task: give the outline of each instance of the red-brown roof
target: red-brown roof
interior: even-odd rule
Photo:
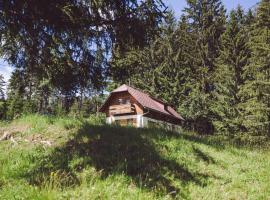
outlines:
[[[163,101],[156,99],[143,92],[132,87],[128,86],[124,84],[125,85],[122,85],[116,89],[111,92],[114,93],[123,92],[127,91],[131,95],[145,108],[147,108],[173,117],[179,119],[184,120],[172,107],[168,105],[165,110],[165,105],[166,105]],[[101,110],[106,103],[106,101],[103,106],[99,109]]]

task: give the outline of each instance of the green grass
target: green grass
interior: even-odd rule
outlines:
[[[16,143],[9,140],[0,142],[0,199],[148,199],[264,199],[268,199],[270,195],[270,152],[267,146],[268,142],[262,143],[255,143],[265,147],[260,148],[251,142],[247,142],[244,146],[238,137],[233,140],[223,136],[212,136],[204,137],[189,133],[176,134],[162,130],[148,129],[123,128],[103,125],[101,119],[93,117],[87,119],[60,118],[34,115],[23,117],[10,123],[1,123],[1,131],[13,132]],[[254,141],[249,138],[244,141]],[[50,142],[48,146],[44,141]]]

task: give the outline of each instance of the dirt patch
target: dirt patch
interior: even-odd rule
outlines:
[[[33,134],[35,135],[31,135],[26,138],[25,141],[36,144],[42,144],[46,146],[50,146],[52,145],[52,141],[46,139],[40,134]]]
[[[12,125],[5,127],[1,127],[0,130],[0,141],[7,140],[11,139],[10,140],[14,141],[14,137],[15,137],[19,134],[24,132],[28,130],[31,127],[28,125],[15,124],[17,125]]]
[[[52,144],[52,142],[46,139],[40,134],[34,134],[24,137],[21,135],[32,127],[26,124],[12,124],[9,126],[0,128],[0,141],[9,140],[13,143],[16,144],[17,144],[17,142],[23,141],[35,144],[41,144],[45,146],[51,146]]]
[[[0,130],[0,134],[4,134],[2,133],[6,132],[13,134],[16,133],[21,133],[26,132],[29,128],[30,130],[30,125],[24,124],[12,124],[6,127],[1,127]]]

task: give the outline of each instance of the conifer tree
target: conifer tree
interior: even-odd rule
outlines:
[[[215,94],[216,98],[212,106],[212,110],[214,110],[217,117],[215,120],[215,128],[220,131],[233,134],[244,130],[243,123],[243,112],[241,106],[241,98],[240,91],[243,86],[244,82],[243,73],[244,68],[249,64],[249,60],[251,52],[249,46],[248,47],[249,35],[247,29],[247,17],[252,17],[249,15],[246,17],[242,8],[240,6],[235,10],[231,11],[229,20],[226,27],[226,30],[222,37],[222,44],[219,58],[217,63],[218,67],[215,73],[215,83],[216,90]]]
[[[251,9],[249,9],[245,16],[245,26],[250,29],[251,29],[251,26],[254,25],[255,21],[255,15],[253,10]]]
[[[0,74],[0,120],[5,118],[6,114],[6,105],[5,96],[4,89],[5,83],[3,75]]]
[[[17,116],[18,116],[23,113],[24,102],[24,98],[26,93],[26,82],[24,78],[24,72],[19,70],[16,70],[12,72],[9,82],[7,90],[7,117],[8,119],[12,119]]]
[[[251,40],[250,45],[252,49],[252,54],[250,64],[244,68],[244,74],[246,79],[245,84],[242,91],[242,97],[243,105],[245,112],[245,118],[244,122],[243,122],[249,133],[254,134],[266,134],[270,137],[270,0],[262,0],[259,4],[256,13],[256,22],[253,27]]]
[[[155,41],[155,48],[150,49],[154,52],[150,54],[156,56],[152,59],[158,61],[157,66],[153,73],[154,85],[155,90],[155,94],[159,94],[158,98],[159,97],[165,100],[176,108],[178,108],[182,115],[187,116],[192,115],[187,108],[190,102],[188,94],[191,89],[191,83],[194,79],[194,68],[192,68],[194,64],[192,59],[190,59],[190,55],[194,53],[195,49],[195,36],[190,32],[186,17],[182,16],[178,24],[178,25],[171,19],[167,20],[167,25],[164,26],[164,32],[162,36]]]
[[[4,90],[5,84],[4,78],[3,75],[0,74],[0,100],[4,100],[5,96]]]
[[[190,97],[190,109],[194,111],[190,113],[196,113],[189,116],[197,125],[197,129],[201,132],[206,133],[212,133],[214,129],[213,128],[212,121],[215,117],[211,107],[213,101],[214,83],[214,79],[213,75],[216,68],[216,60],[219,56],[219,51],[221,43],[221,36],[224,32],[226,19],[224,6],[222,4],[221,0],[187,0],[187,7],[185,10],[185,14],[187,17],[190,25],[190,29],[196,36],[196,44],[197,52],[190,55],[195,62],[194,69],[195,67],[196,78],[193,83],[193,88],[189,95]]]

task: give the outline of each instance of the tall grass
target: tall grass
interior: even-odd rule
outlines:
[[[121,127],[104,125],[104,118],[100,116],[92,116],[88,119],[78,118],[41,116],[37,115],[29,115],[16,120],[8,124],[2,124],[5,131],[15,131],[14,139],[18,142],[15,144],[9,140],[0,142],[0,199],[267,199],[270,195],[270,154],[267,141],[263,144],[264,148],[258,148],[258,142],[251,148],[248,140],[238,141],[222,136],[212,136],[204,137],[189,133],[178,134],[157,129],[138,129],[129,127],[125,128]],[[46,139],[52,143],[48,146],[41,142]]]

